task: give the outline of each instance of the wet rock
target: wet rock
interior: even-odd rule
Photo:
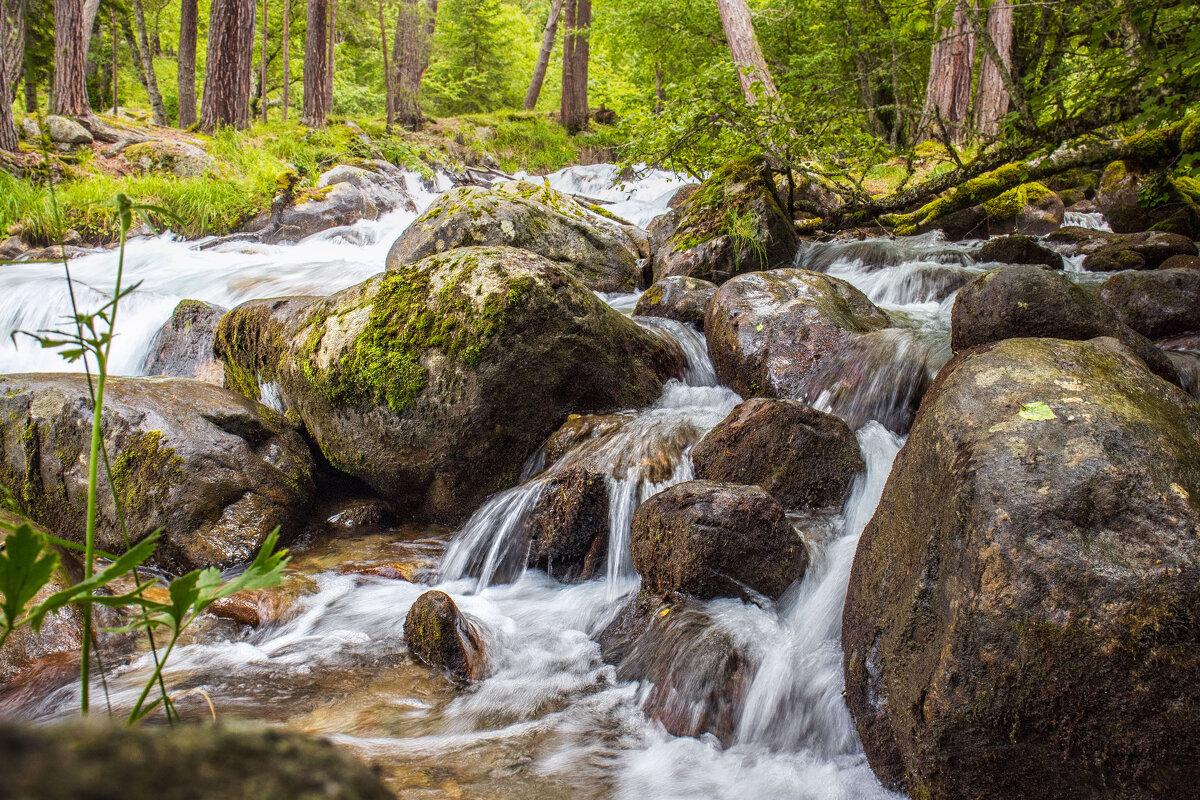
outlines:
[[[993,236],[999,234],[1019,234],[1029,236],[1041,236],[1058,229],[1063,222],[1065,207],[1058,195],[1040,183],[1026,183],[1009,190],[981,205],[988,218],[988,233]]]
[[[726,744],[731,744],[744,706],[746,692],[753,677],[753,665],[732,639],[704,610],[702,604],[681,594],[658,596],[639,592],[623,607],[615,619],[597,635],[603,661],[616,666],[618,681],[646,681],[652,685],[642,705],[647,717],[659,721],[672,735],[697,737],[709,732]]]
[[[395,509],[385,500],[377,498],[347,500],[336,503],[335,507],[323,509],[326,527],[342,530],[353,530],[384,527],[396,521]]]
[[[226,365],[227,384],[254,398],[269,388],[281,407],[299,416],[333,467],[360,479],[404,513],[417,513],[430,521],[462,522],[489,494],[516,484],[524,462],[572,412],[599,412],[644,406],[660,394],[664,379],[680,374],[685,362],[679,347],[643,329],[602,302],[559,265],[527,251],[510,248],[460,248],[378,276],[327,298],[256,301],[236,308],[221,320],[215,349]]]
[[[1200,270],[1200,256],[1194,255],[1175,255],[1166,259],[1159,265],[1159,269],[1187,269]]]
[[[609,494],[607,482],[603,474],[576,466],[554,475],[547,480],[525,526],[529,541],[528,565],[545,570],[550,576],[564,582],[585,581],[604,573],[606,564],[609,534]]]
[[[1098,208],[1104,215],[1113,231],[1119,233],[1132,233],[1152,230],[1173,232],[1190,237],[1200,235],[1200,218],[1191,199],[1178,190],[1168,176],[1161,174],[1144,174],[1133,161],[1115,161],[1104,170],[1095,199]]]
[[[990,342],[1027,337],[1042,337],[1073,340],[1086,340],[1101,336],[1111,336],[1125,343],[1159,376],[1178,384],[1178,375],[1168,358],[1142,335],[1126,325],[1112,309],[1061,273],[1034,266],[1017,266],[996,269],[979,276],[960,291],[956,298],[951,317],[951,343],[955,353]]]
[[[1114,340],[1017,339],[998,342],[961,355],[939,375],[893,468],[876,512],[858,543],[842,622],[846,696],[869,762],[883,784],[922,797],[1007,800],[1011,798],[1188,797],[1200,776],[1197,757],[1200,651],[1196,626],[1180,622],[1200,616],[1200,505],[1200,406],[1182,391],[1148,374],[1140,360]]]
[[[93,137],[84,127],[74,120],[65,117],[52,115],[44,118],[44,123],[51,141],[57,144],[70,145],[90,145],[93,141]]]
[[[720,283],[742,273],[790,265],[798,249],[799,241],[793,222],[782,206],[769,173],[762,164],[749,161],[734,161],[719,169],[650,233],[652,240],[657,243],[652,262],[653,282],[672,276],[683,276]]]
[[[0,728],[0,766],[5,776],[6,795],[21,800],[68,800],[84,797],[136,800],[187,800],[200,797],[220,797],[229,800],[298,800],[317,797],[329,800],[390,800],[393,796],[373,770],[327,740],[273,728],[184,725],[173,727],[129,727],[78,722],[65,725],[22,727],[9,723]]]
[[[775,600],[794,582],[802,577],[808,562],[806,546],[787,520],[781,505],[761,488],[704,481],[691,481],[673,486],[641,503],[634,516],[631,533],[631,548],[634,565],[642,577],[643,590],[653,593],[681,592],[705,599],[717,597],[740,597],[756,592]]]
[[[1161,268],[1153,271],[1120,273],[1109,278],[1100,289],[1100,299],[1114,310],[1119,318],[1131,328],[1151,339],[1158,339],[1200,331],[1200,270],[1184,268],[1172,269]]]
[[[213,165],[213,159],[200,147],[189,143],[159,140],[152,140],[129,145],[123,151],[123,155],[129,163],[147,172],[164,172],[173,174],[181,178],[199,177],[207,172]]]
[[[401,208],[415,214],[417,208],[409,193],[406,176],[397,168],[383,160],[364,162],[364,166],[357,166],[346,164],[337,165],[318,177],[318,189],[323,189],[341,184],[347,184],[361,191],[381,212]]]
[[[797,401],[756,398],[740,404],[693,448],[692,457],[697,479],[726,483],[758,485],[787,508],[814,508],[841,505],[847,497],[856,474],[866,468],[854,434],[843,420]]]
[[[922,222],[917,227],[915,233],[925,233],[936,230],[941,231],[948,240],[955,241],[974,239],[986,239],[990,234],[989,217],[982,205],[976,205],[953,212],[929,221]]]
[[[1049,242],[1073,246],[1076,251],[1086,256],[1083,262],[1084,269],[1095,271],[1115,271],[1127,269],[1154,269],[1174,255],[1196,256],[1197,252],[1196,244],[1185,236],[1166,232],[1150,232],[1121,234],[1098,230],[1073,227],[1065,227],[1046,237]]]
[[[11,236],[0,242],[0,261],[10,261],[15,260],[27,252],[31,249],[21,240],[19,236]]]
[[[580,442],[595,438],[606,437],[620,430],[628,420],[627,416],[617,414],[597,415],[584,415],[572,414],[562,426],[550,436],[543,449],[545,459],[543,467],[553,464]]]
[[[388,271],[402,270],[411,263],[458,248],[474,246],[507,246],[525,249],[558,263],[591,290],[608,292],[633,290],[638,282],[638,244],[621,226],[562,193],[519,180],[486,187],[461,187],[443,195],[395,242],[387,258]]]
[[[431,590],[421,595],[407,613],[404,625],[404,638],[409,649],[422,661],[432,667],[446,671],[456,681],[477,680],[484,677],[485,659],[482,639],[476,626],[464,616],[449,596],[441,591]]]
[[[668,208],[673,209],[678,208],[691,198],[700,189],[700,184],[687,184],[676,190],[668,202]]]
[[[640,297],[634,312],[635,316],[661,317],[693,324],[703,331],[705,314],[710,300],[717,289],[716,285],[710,282],[682,276],[670,276],[655,283]]]
[[[165,530],[153,560],[164,568],[177,572],[205,566],[228,567],[251,558],[271,531],[278,526],[285,537],[297,533],[313,490],[313,460],[302,438],[278,413],[229,391],[186,379],[110,378],[106,387],[103,434],[130,539],[137,542],[161,526]],[[25,514],[64,539],[82,543],[85,527],[88,450],[92,423],[87,382],[82,374],[33,374],[0,376],[0,414],[6,421],[0,430],[0,483],[11,492]],[[96,546],[109,552],[124,552],[125,543],[102,469]]]
[[[727,282],[714,294],[707,313],[705,326],[709,352],[720,380],[745,398],[756,396],[802,398],[806,395],[805,377],[826,358],[850,346],[857,336],[889,326],[888,316],[850,283],[823,274],[793,269],[783,269],[739,276]]]
[[[217,325],[227,309],[201,301],[184,300],[177,305],[170,318],[155,336],[141,370],[143,375],[193,378],[218,386],[224,384],[224,367],[214,354],[212,349]]]
[[[271,243],[298,241],[317,233],[339,227],[348,226],[365,219],[372,220],[389,211],[403,207],[415,211],[415,205],[408,193],[403,175],[397,175],[377,162],[363,162],[363,166],[340,165],[321,175],[318,180],[318,188],[301,193],[291,204],[281,210],[275,224],[264,234],[264,240]]]
[[[989,240],[978,250],[977,261],[985,263],[990,262],[1019,265],[1023,264],[1044,265],[1051,269],[1063,269],[1063,261],[1061,255],[1040,245],[1032,238],[1022,235],[1012,235]]]

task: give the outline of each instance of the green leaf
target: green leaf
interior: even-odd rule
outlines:
[[[0,609],[7,630],[13,628],[26,606],[49,581],[59,562],[58,554],[45,550],[43,541],[28,524],[21,524],[4,540],[4,550],[0,554],[0,593],[3,597]]]
[[[1052,409],[1044,402],[1040,401],[1033,401],[1035,402],[1026,403],[1018,413],[1019,416],[1025,419],[1033,421],[1045,421],[1056,419],[1056,416]]]

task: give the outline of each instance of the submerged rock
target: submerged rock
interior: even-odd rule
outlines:
[[[602,292],[633,291],[638,281],[638,244],[624,227],[562,193],[523,181],[512,181],[488,187],[460,187],[443,195],[395,241],[387,260],[388,271],[402,270],[406,265],[458,248],[476,246],[508,246],[524,249],[557,262],[587,287]]]
[[[977,260],[984,263],[991,262],[1019,265],[1026,264],[1036,265],[1041,264],[1051,269],[1059,270],[1063,268],[1063,260],[1061,255],[1040,245],[1032,237],[1021,235],[1014,235],[991,239],[984,244],[977,253]]]
[[[717,286],[711,282],[683,276],[671,276],[655,282],[640,298],[634,311],[635,316],[661,317],[692,324],[703,331],[706,311]]]
[[[652,264],[653,282],[672,276],[690,277],[720,283],[742,273],[791,265],[800,244],[794,224],[782,205],[770,174],[763,164],[750,161],[733,161],[719,169],[690,196],[650,229],[651,237],[655,244]]]
[[[787,520],[782,506],[761,488],[697,480],[678,484],[643,501],[634,515],[631,532],[631,548],[634,566],[642,577],[642,589],[651,593],[683,592],[704,599],[719,597],[740,597],[758,593],[775,600],[804,573],[809,561],[805,544]]]
[[[23,727],[10,723],[0,727],[0,767],[5,777],[5,795],[20,800],[73,800],[84,797],[135,800],[187,800],[204,797],[247,800],[390,800],[393,796],[373,770],[327,740],[273,728],[196,725],[128,727],[78,722],[65,725]]]
[[[117,496],[121,498],[129,539],[139,541],[160,526],[165,530],[153,560],[169,570],[184,570],[207,566],[228,567],[252,557],[273,529],[280,527],[285,538],[297,532],[313,491],[313,460],[302,438],[277,412],[224,389],[185,379],[109,378],[106,389],[103,433]],[[0,431],[0,483],[10,491],[25,514],[62,538],[82,543],[85,529],[88,449],[90,444],[92,417],[86,376],[71,374],[31,374],[0,376],[0,414],[5,421]],[[111,553],[126,550],[105,473],[101,469],[97,546]]]
[[[1073,340],[1086,340],[1101,336],[1113,336],[1129,346],[1156,374],[1174,383],[1179,380],[1176,370],[1164,354],[1144,337],[1124,323],[1113,310],[1063,274],[1036,266],[1016,266],[997,269],[980,275],[958,293],[952,312],[951,340],[953,349],[958,352],[989,342],[1026,337],[1044,337]]]
[[[298,415],[333,467],[361,479],[404,512],[419,512],[429,521],[461,522],[492,493],[516,484],[525,461],[571,412],[600,412],[645,406],[660,394],[665,379],[682,373],[685,358],[676,344],[643,329],[607,305],[559,265],[527,251],[511,248],[461,248],[382,274],[321,301],[308,298],[255,301],[232,310],[220,323],[216,350],[226,363],[228,385],[257,398],[269,387],[282,407]]]
[[[177,305],[168,321],[155,335],[141,369],[143,375],[192,378],[218,386],[224,384],[224,367],[212,351],[217,325],[227,309],[202,301],[184,300]]]
[[[787,508],[812,508],[842,505],[849,494],[855,475],[866,468],[854,434],[843,420],[797,401],[754,398],[739,405],[694,447],[692,454],[696,477],[706,481],[758,485]]]
[[[408,611],[404,625],[405,642],[414,655],[430,666],[445,671],[456,681],[477,680],[483,678],[486,665],[482,639],[476,626],[464,616],[450,597],[442,591],[431,590],[421,595]]]
[[[1200,270],[1187,268],[1161,269],[1150,271],[1120,273],[1109,278],[1101,287],[1100,299],[1114,310],[1119,318],[1130,327],[1149,338],[1158,339],[1190,333],[1200,332]]]
[[[1153,232],[1117,234],[1106,231],[1074,227],[1065,227],[1047,237],[1050,242],[1074,246],[1077,252],[1085,255],[1082,265],[1085,270],[1107,272],[1131,269],[1154,269],[1173,256],[1178,255],[1196,256],[1197,252],[1196,244],[1185,236],[1167,232]]]
[[[856,552],[842,623],[846,696],[870,764],[884,785],[921,797],[1003,800],[1021,798],[1153,798],[1189,796],[1200,777],[1196,746],[1200,736],[1200,643],[1194,621],[1200,614],[1200,405],[1179,389],[1151,375],[1133,353],[1114,340],[1013,339],[990,344],[961,355],[944,369],[925,401]]]
[[[545,570],[550,576],[564,582],[585,581],[603,573],[606,565],[609,534],[609,492],[604,474],[576,466],[548,478],[525,526],[529,541],[528,565]]]

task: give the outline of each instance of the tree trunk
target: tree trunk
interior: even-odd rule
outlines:
[[[110,7],[110,29],[111,51],[110,55],[111,59],[112,105],[112,112],[115,117],[119,114],[119,99],[118,92],[119,74],[117,25],[115,19],[115,10]]]
[[[423,117],[419,103],[419,93],[422,80],[429,63],[431,44],[436,22],[437,0],[425,0],[423,8],[419,0],[401,0],[398,11],[393,53],[394,85],[395,96],[392,103],[396,121],[400,124],[417,130],[423,125]]]
[[[210,15],[205,80],[200,122],[201,131],[210,132],[221,126],[232,126],[240,129],[245,128],[249,120],[249,102],[251,83],[255,12],[255,0],[213,0]]]
[[[33,114],[38,111],[37,76],[33,58],[28,47],[26,46],[24,64],[24,88],[26,113]],[[28,28],[27,30],[27,45],[28,43]]]
[[[181,0],[177,85],[178,91],[179,127],[185,130],[197,122],[196,100],[196,80],[195,76],[198,22],[198,0]]]
[[[283,45],[282,59],[283,57],[282,94],[281,100],[282,104],[281,116],[282,122],[287,123],[290,101],[290,0],[284,0],[283,25],[282,37]]]
[[[531,82],[524,100],[523,108],[527,111],[534,110],[537,103],[557,36],[557,25],[565,0],[553,0],[543,35],[542,43]]]
[[[1014,79],[1010,69],[1011,59],[1011,43],[1012,37],[1011,6],[1008,12],[1009,18],[1006,26],[1008,45],[1003,53],[1001,52],[989,28],[985,28],[975,11],[966,9],[965,0],[958,0],[958,7],[970,21],[987,57],[986,64],[992,66],[1008,98],[1016,107],[1029,134],[1034,134],[1038,126],[1021,86]]]
[[[394,117],[394,108],[393,104],[394,96],[393,83],[387,48],[387,29],[385,20],[383,0],[379,0],[377,7],[383,71],[385,86],[385,129],[390,134]]]
[[[326,62],[325,95],[325,107],[327,113],[331,112],[333,107],[333,90],[335,67],[336,26],[337,10],[337,0],[328,0],[329,12],[329,18],[327,34],[328,53]]]
[[[86,62],[90,50],[90,46],[96,18],[99,10],[100,0],[84,0],[83,7],[83,57]]]
[[[120,25],[130,56],[137,77],[144,90],[149,94],[148,82],[143,63],[141,59],[135,33],[126,12],[119,15]]]
[[[664,75],[660,62],[655,62],[655,115],[661,115],[664,109],[665,103]]]
[[[55,59],[52,113],[72,117],[86,117],[91,115],[86,86],[86,50],[87,44],[84,26],[84,13],[83,0],[54,0]]]
[[[953,141],[962,142],[966,137],[975,50],[975,38],[965,11],[965,4],[956,5],[952,25],[946,28],[941,38],[933,47],[925,102],[919,135],[930,135],[934,119],[940,117],[948,127]]]
[[[165,126],[169,123],[161,94],[158,87],[153,61],[153,57],[148,38],[143,5],[141,0],[132,0],[138,35],[138,48],[140,58],[146,78],[146,87],[156,124]]]
[[[25,41],[27,33],[26,18],[26,0],[1,0],[0,5],[0,53],[2,60],[1,66],[8,91],[3,96],[4,101],[10,104],[14,101],[17,87],[20,81],[24,69]]]
[[[728,45],[734,62],[739,71],[739,81],[746,99],[750,105],[756,104],[760,93],[771,98],[778,98],[778,93],[760,48],[753,28],[751,16],[745,0],[716,0]]]
[[[267,84],[267,68],[268,64],[267,49],[268,7],[268,0],[262,0],[262,27],[260,35],[261,64],[260,71],[260,98],[261,116],[264,123],[268,121],[266,96]]]
[[[17,20],[10,16],[7,2],[0,13],[0,47],[3,47],[3,63],[0,67],[0,150],[14,152],[18,150],[18,139],[12,109],[14,87],[10,84],[9,49],[15,41],[23,44],[23,33],[18,37],[11,28],[15,24],[20,25],[19,8]]]
[[[569,133],[576,133],[586,128],[588,121],[588,101],[587,94],[590,26],[591,20],[591,0],[567,0],[564,24],[564,40],[561,121]]]
[[[1001,78],[999,68],[989,55],[985,54],[979,75],[975,107],[976,130],[985,136],[994,137],[1000,132],[1000,121],[1007,112],[1009,104],[1009,96]],[[1011,69],[1011,54],[1013,34],[1013,5],[1003,0],[998,0],[988,10],[988,32],[994,43],[1005,67]]]
[[[304,81],[304,97],[302,123],[308,127],[321,128],[325,126],[327,113],[325,83],[327,76],[326,60],[327,56],[327,33],[328,9],[326,0],[308,0],[307,11],[307,25],[305,38]]]

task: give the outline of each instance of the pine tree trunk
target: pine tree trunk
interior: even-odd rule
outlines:
[[[935,129],[935,120],[940,119],[946,126],[953,142],[961,142],[966,139],[972,77],[975,55],[975,36],[961,4],[956,7],[952,23],[933,47],[925,102],[919,135],[925,136]]]
[[[283,25],[282,35],[283,47],[282,57],[283,61],[282,92],[281,100],[282,104],[281,118],[283,122],[287,123],[290,101],[290,0],[284,0]]]
[[[557,37],[557,25],[565,0],[553,0],[545,28],[541,46],[532,79],[524,101],[523,108],[527,111],[533,110],[536,106],[548,67],[549,62]]]
[[[587,127],[589,115],[587,93],[591,5],[590,0],[567,0],[564,22],[564,43],[561,109],[561,122],[568,132],[576,133]]]
[[[394,118],[394,91],[387,46],[387,29],[385,20],[383,0],[379,0],[377,7],[383,72],[385,87],[385,128],[390,134]]]
[[[52,113],[72,117],[87,117],[91,115],[86,86],[86,52],[87,42],[85,37],[83,0],[54,0],[55,60]]]
[[[304,94],[302,123],[308,127],[321,128],[325,126],[327,113],[325,83],[327,75],[326,61],[327,53],[327,33],[328,9],[326,0],[308,0],[307,9],[307,23],[305,39],[304,80]]]
[[[23,43],[23,30],[18,37],[12,29],[14,24],[20,25],[19,8],[16,20],[10,14],[7,2],[0,13],[0,47],[3,47],[3,63],[0,67],[0,150],[14,152],[18,151],[18,139],[12,109],[13,96],[15,88],[10,81],[9,59],[11,54],[9,50],[14,41]]]
[[[25,109],[26,113],[33,114],[38,111],[38,100],[37,89],[38,81],[34,61],[27,46],[26,48],[24,71],[24,81]]]
[[[26,28],[26,0],[0,0],[0,53],[2,60],[0,67],[4,73],[7,89],[2,99],[11,104],[14,100],[24,67]]]
[[[333,111],[333,89],[335,69],[336,22],[337,16],[337,0],[328,0],[329,10],[329,18],[327,36],[328,51],[326,62],[326,74],[324,87],[325,91],[325,106],[327,114]]]
[[[147,77],[140,55],[135,33],[126,12],[119,15],[120,25],[130,56],[137,77],[144,90],[149,93]]]
[[[132,0],[138,35],[138,48],[140,58],[146,78],[146,87],[156,124],[165,126],[169,123],[161,94],[158,87],[153,61],[153,57],[148,38],[143,5],[141,0]]]
[[[210,15],[205,79],[200,121],[200,129],[208,133],[221,126],[231,126],[241,129],[248,125],[255,18],[255,0],[213,0]]]
[[[180,27],[177,84],[178,89],[179,127],[186,130],[197,122],[196,96],[196,59],[198,20],[198,0],[182,0],[180,14]]]
[[[115,19],[115,10],[110,7],[109,24],[111,47],[110,57],[111,63],[112,112],[114,116],[119,115],[119,100],[118,91],[119,75],[117,26]]]
[[[983,135],[993,137],[999,133],[999,122],[1007,112],[1010,98],[1002,80],[999,68],[989,55],[985,54],[980,72],[976,97],[976,129]],[[1005,67],[1011,69],[1011,54],[1013,39],[1013,5],[1005,0],[997,0],[988,11],[988,32],[994,43]]]
[[[262,0],[262,23],[260,37],[261,63],[260,72],[260,99],[261,117],[264,124],[268,121],[266,96],[267,86],[267,68],[268,64],[267,51],[268,5],[267,0]]]
[[[734,63],[738,67],[739,81],[748,104],[753,105],[757,103],[760,94],[776,99],[779,95],[763,56],[753,28],[751,16],[745,0],[718,0],[717,4],[726,38]]]
[[[437,0],[425,0],[424,8],[419,0],[401,0],[398,12],[393,52],[394,88],[393,108],[396,120],[400,124],[418,131],[423,123],[423,115],[420,108],[419,97],[420,86],[429,63],[431,43],[436,24]]]

